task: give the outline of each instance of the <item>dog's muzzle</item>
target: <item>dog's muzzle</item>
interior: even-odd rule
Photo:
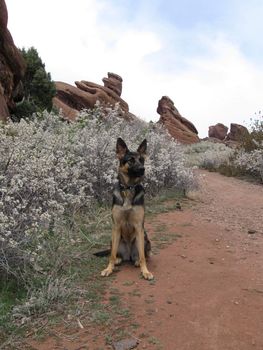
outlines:
[[[137,168],[130,168],[128,171],[128,175],[131,177],[139,177],[143,176],[145,172],[145,168],[144,167],[141,167]]]

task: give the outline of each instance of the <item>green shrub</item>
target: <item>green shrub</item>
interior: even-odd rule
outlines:
[[[246,152],[248,152],[261,148],[263,143],[263,117],[261,111],[258,112],[253,120],[251,117],[250,134],[244,136],[242,140],[241,141],[241,148]]]
[[[45,71],[45,65],[42,61],[38,54],[37,50],[33,46],[27,50],[23,48],[21,51],[27,65],[25,75],[22,80],[24,91],[24,98],[21,102],[17,103],[15,108],[12,112],[12,118],[15,122],[25,117],[30,118],[32,114],[37,112],[41,112],[45,110],[51,111],[52,107],[52,98],[55,96],[56,90],[54,82],[51,79],[51,75]]]

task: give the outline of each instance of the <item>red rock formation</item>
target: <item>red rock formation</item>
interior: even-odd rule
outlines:
[[[158,103],[157,113],[160,114],[160,118],[158,122],[163,124],[167,129],[169,133],[172,137],[180,142],[185,144],[189,144],[199,142],[198,132],[194,125],[190,121],[185,118],[181,116],[177,109],[175,108],[174,103],[169,97],[163,96]]]
[[[217,142],[223,143],[228,146],[232,148],[238,147],[241,143],[243,138],[250,134],[247,128],[241,125],[232,123],[230,125],[230,131],[227,135],[227,130],[228,128],[222,124],[219,123],[214,126],[210,126],[209,129],[209,137],[203,139],[204,141]]]
[[[213,126],[209,126],[209,130],[208,134],[209,138],[215,138],[220,140],[224,140],[227,134],[228,129],[229,128],[224,125],[220,123],[217,123],[217,124]]]
[[[229,141],[235,141],[239,142],[242,141],[243,138],[249,135],[249,131],[248,130],[245,126],[233,123],[231,123],[230,126],[230,131],[227,135],[226,140]]]
[[[108,73],[108,78],[103,78],[104,85],[107,89],[108,88],[113,91],[120,97],[122,92],[122,78],[118,75],[114,73]]]
[[[75,82],[76,86],[74,86],[61,82],[56,82],[57,93],[53,101],[54,106],[61,110],[66,119],[74,120],[80,110],[93,108],[98,100],[104,106],[113,106],[118,102],[122,112],[122,116],[127,119],[132,119],[133,115],[129,111],[129,105],[121,98],[122,86],[122,78],[116,74],[112,73],[108,73],[108,78],[103,78],[104,86],[84,80]]]
[[[8,16],[6,5],[4,0],[0,0],[0,120],[4,121],[8,119],[9,115],[9,109],[13,109],[15,105],[15,101],[17,98],[17,94],[19,90],[19,85],[25,71],[25,63],[22,56],[19,51],[16,47],[13,41],[11,34],[7,28]]]

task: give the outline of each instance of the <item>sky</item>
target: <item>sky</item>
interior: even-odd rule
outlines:
[[[249,126],[249,121],[263,106],[263,20],[263,0],[165,0],[6,0],[9,15],[8,26],[17,47],[35,47],[53,80],[66,82],[74,85],[74,81],[85,80],[102,84],[102,78],[107,76],[107,72],[114,72],[123,77],[122,97],[129,105],[130,112],[147,121],[156,121],[160,118],[156,111],[159,99],[165,95],[171,98],[181,115],[193,122],[199,132],[199,137],[207,137],[208,127],[219,122],[229,127],[231,122]]]

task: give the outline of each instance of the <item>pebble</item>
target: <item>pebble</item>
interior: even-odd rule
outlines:
[[[116,342],[113,343],[113,346],[114,350],[127,350],[134,349],[138,344],[138,340],[136,339],[130,338],[128,339],[124,339],[120,341]]]

